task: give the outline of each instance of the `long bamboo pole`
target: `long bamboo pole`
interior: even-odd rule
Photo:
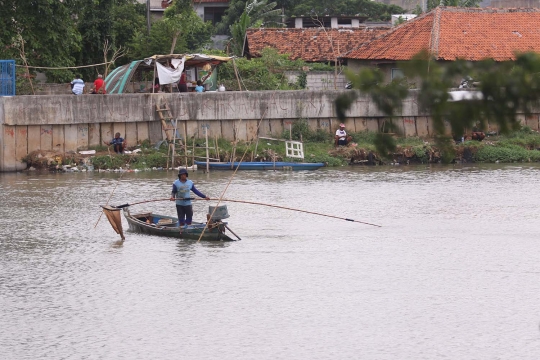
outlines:
[[[208,128],[206,125],[205,129],[205,133],[206,149],[206,173],[209,173],[209,151],[208,134]]]
[[[369,225],[377,227],[383,227],[380,225],[374,224],[348,218],[315,212],[299,209],[276,205],[258,202],[231,199],[221,198],[210,198],[209,200],[224,202],[225,201],[229,202],[240,203],[270,207],[286,210],[288,210],[305,213],[332,218]],[[163,201],[170,201],[170,198],[161,198],[159,199],[147,200],[134,203],[121,205],[116,207],[123,207],[136,205],[145,203]],[[188,198],[191,200],[196,200],[194,201],[203,200],[207,200],[202,198]]]

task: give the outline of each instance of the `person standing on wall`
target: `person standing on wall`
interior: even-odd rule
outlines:
[[[187,225],[191,225],[193,216],[193,210],[190,198],[190,191],[192,191],[198,196],[207,200],[211,199],[197,189],[192,181],[188,179],[188,173],[186,169],[180,169],[178,175],[178,179],[174,181],[172,186],[171,201],[176,201],[176,206],[179,224],[180,227]]]
[[[77,74],[75,78],[71,83],[71,89],[73,94],[76,95],[81,95],[83,92],[85,85],[84,81],[81,79],[81,75]]]
[[[184,72],[182,72],[178,85],[179,92],[188,92],[186,76],[186,73]]]

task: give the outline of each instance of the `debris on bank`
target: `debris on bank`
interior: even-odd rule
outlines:
[[[27,162],[27,171],[78,172],[94,171],[101,172],[134,172],[158,170],[166,170],[166,166],[144,166],[144,161],[140,162],[135,168],[133,162],[140,151],[140,149],[132,151],[126,151],[125,154],[113,154],[106,152],[97,152],[94,150],[90,150],[75,152],[74,151],[62,152],[42,150],[36,150],[27,155],[22,161]],[[111,166],[103,166],[103,159],[107,159]],[[175,170],[180,167],[174,167]],[[95,166],[97,162],[99,166]]]

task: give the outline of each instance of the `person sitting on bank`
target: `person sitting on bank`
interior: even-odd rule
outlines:
[[[106,145],[113,145],[115,153],[122,154],[124,153],[124,150],[126,146],[126,142],[124,139],[120,137],[120,134],[121,133],[117,132],[111,142],[105,142]]]
[[[98,74],[98,76],[96,80],[94,82],[94,87],[91,92],[91,94],[104,94],[106,93],[105,86],[103,78],[104,77],[100,74]]]
[[[352,140],[352,136],[347,136],[347,134],[345,130],[345,124],[341,123],[339,128],[336,132],[335,137],[335,146],[345,146],[349,144]]]
[[[205,90],[201,80],[197,80],[197,86],[195,88],[195,92],[204,92]]]
[[[76,95],[81,95],[83,92],[85,85],[84,81],[81,79],[81,75],[77,74],[75,78],[71,83],[71,89],[73,94]]]

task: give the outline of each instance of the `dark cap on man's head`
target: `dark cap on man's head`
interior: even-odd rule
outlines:
[[[180,169],[178,173],[179,178],[181,176],[179,175],[185,174],[186,176],[187,177],[188,177],[188,173],[186,169]]]

